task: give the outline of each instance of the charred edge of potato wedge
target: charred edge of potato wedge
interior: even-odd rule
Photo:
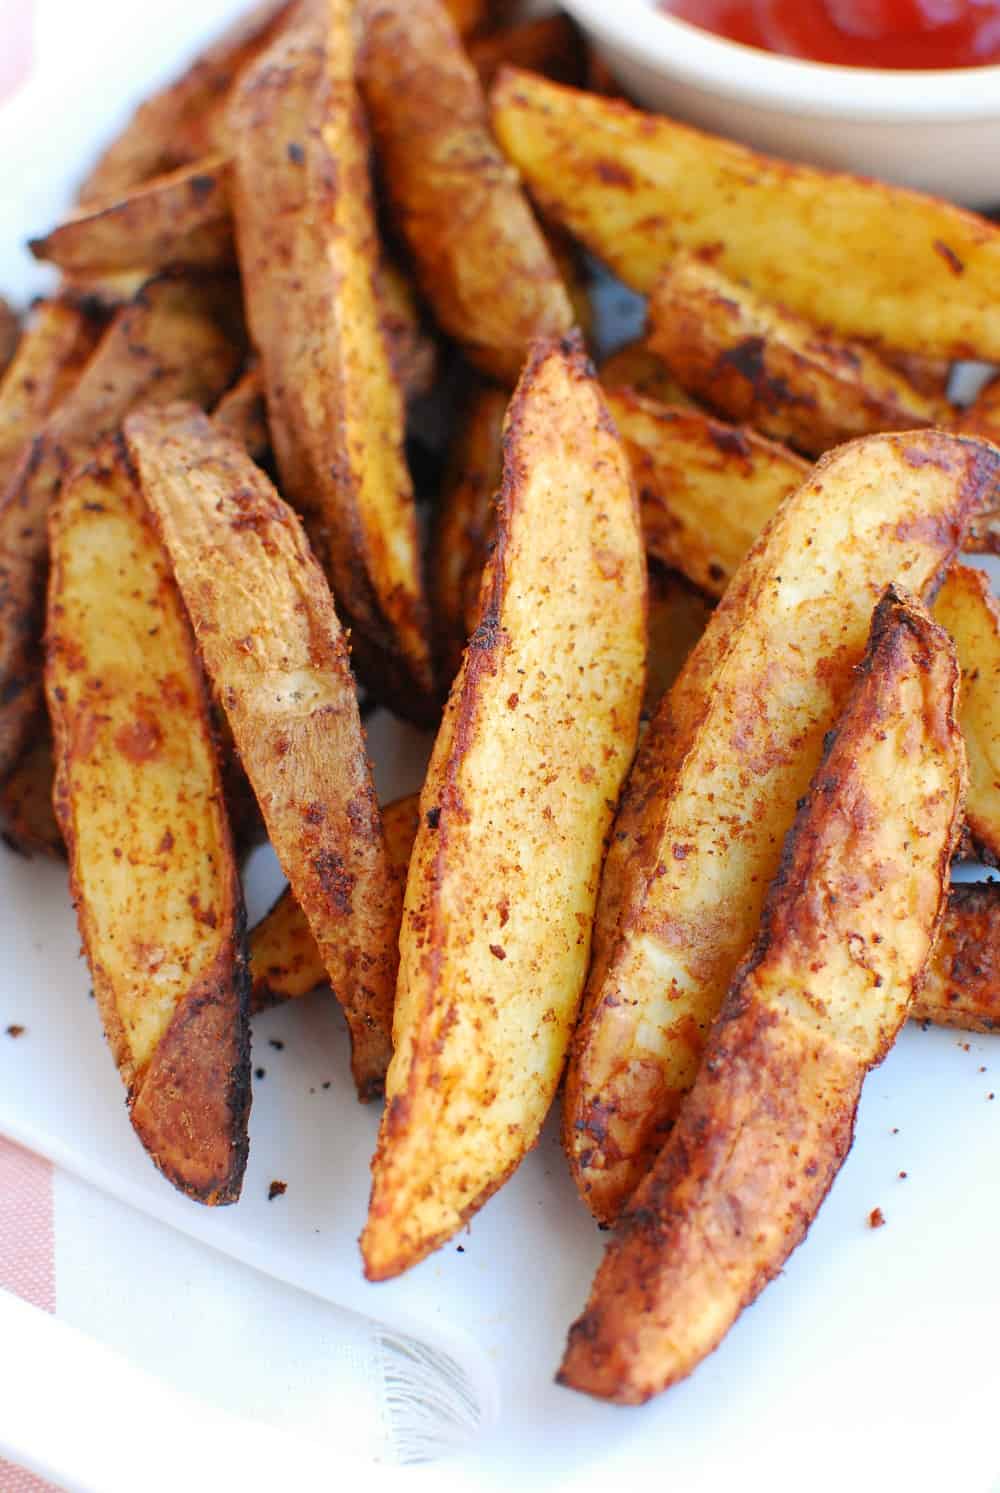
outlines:
[[[874,613],[869,646],[850,697],[788,836],[755,944],[734,979],[712,1032],[703,1066],[671,1138],[630,1202],[618,1233],[597,1274],[586,1311],[571,1329],[559,1382],[621,1404],[639,1404],[687,1375],[710,1353],[804,1237],[849,1150],[862,1082],[895,1041],[933,942],[947,893],[949,864],[964,790],[964,755],[957,720],[958,669],[949,638],[917,603],[890,588]]]
[[[491,111],[495,137],[546,215],[560,222],[635,290],[649,292],[666,262],[683,250],[700,254],[729,276],[747,281],[758,293],[842,335],[938,358],[1000,361],[1000,311],[994,292],[1000,261],[1000,229],[973,213],[903,188],[769,158],[749,148],[607,98],[570,89],[533,73],[503,68],[491,91]]]
[[[909,1013],[912,1019],[984,1033],[1000,1030],[1000,881],[952,885],[932,958],[928,961],[923,982],[914,998]]]
[[[442,328],[462,344],[472,363],[509,386],[516,381],[533,337],[564,335],[573,325],[573,314],[564,285],[525,194],[490,133],[483,89],[440,0],[363,0],[359,8],[363,29],[357,67],[394,220],[410,251],[420,287]]]
[[[159,1170],[182,1192],[206,1205],[232,1202],[239,1196],[248,1149],[247,1122],[250,1100],[249,983],[245,955],[245,914],[204,685],[188,620],[120,437],[114,437],[67,484],[53,509],[46,684],[55,742],[54,810],[69,852],[71,889],[105,1032],[126,1087],[132,1125]],[[164,877],[178,892],[164,897]]]
[[[960,718],[968,757],[969,783],[966,807],[967,828],[977,855],[988,864],[995,865],[1000,861],[1000,613],[985,573],[964,565],[954,565],[948,573],[932,607],[935,618],[953,638],[962,671]]]
[[[697,1073],[705,1040],[734,972],[754,934],[767,885],[777,868],[780,847],[864,649],[871,604],[883,586],[903,574],[914,591],[931,597],[955,555],[968,520],[1000,473],[1000,452],[967,438],[928,430],[863,438],[826,455],[779,510],[746,557],[675,684],[646,732],[620,803],[605,863],[594,931],[594,955],[564,1089],[563,1142],[581,1195],[599,1219],[612,1222],[655,1158]]]
[[[394,1026],[395,1044],[362,1249],[368,1279],[390,1279],[441,1245],[508,1177],[533,1145],[556,1090],[586,969],[590,928],[605,832],[637,736],[645,646],[645,567],[631,475],[578,335],[560,343],[537,343],[508,409],[497,541],[483,580],[481,617],[449,700],[420,801],[421,816],[407,881]],[[516,762],[517,787],[506,793],[495,763]],[[546,623],[564,639],[557,658],[541,643]]]
[[[232,264],[235,258],[230,207],[230,166],[227,158],[217,154],[142,183],[114,201],[79,211],[43,237],[29,240],[28,247],[36,259],[53,263],[64,271],[79,275],[103,275],[143,268],[149,274],[165,268],[222,269]]]
[[[11,849],[29,858],[37,854],[55,858],[65,858],[65,845],[53,810],[54,765],[51,733],[46,719],[38,724],[36,741],[32,744],[0,787],[0,819],[2,838]]]
[[[569,17],[563,13],[538,17],[471,41],[466,48],[484,89],[488,91],[500,69],[505,66],[513,66],[544,74],[557,82],[582,87],[586,78],[587,50],[583,38]]]
[[[212,686],[227,714],[242,765],[257,797],[275,853],[312,928],[350,1031],[352,1069],[361,1099],[379,1095],[389,1059],[400,889],[390,867],[344,637],[329,588],[296,516],[246,454],[191,404],[137,411],[125,421],[125,435],[188,610]]]
[[[668,265],[655,284],[649,301],[649,346],[686,390],[730,421],[749,424],[765,436],[784,442],[813,458],[853,437],[938,423],[950,416],[950,407],[923,397],[904,377],[861,343],[850,343],[775,304],[693,256],[680,255]]]

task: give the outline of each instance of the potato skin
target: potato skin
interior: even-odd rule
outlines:
[[[763,435],[814,457],[856,436],[944,422],[952,412],[946,402],[924,398],[904,377],[862,343],[850,343],[821,330],[811,321],[772,303],[694,256],[680,255],[665,269],[653,288],[649,308],[649,346],[688,392],[727,420],[752,426]]]
[[[933,955],[927,966],[923,982],[915,996],[909,1014],[913,1019],[985,1033],[1000,1030],[1000,882],[952,885]]]
[[[230,167],[227,158],[217,153],[139,184],[120,197],[79,211],[42,237],[28,241],[34,258],[55,264],[66,273],[87,276],[145,268],[148,275],[165,268],[223,269],[235,262],[229,194]]]
[[[0,821],[3,841],[12,849],[29,858],[37,854],[58,858],[65,857],[65,846],[53,810],[54,765],[51,733],[47,718],[37,724],[35,731],[36,739],[0,787]]]
[[[669,372],[664,364],[649,347],[645,339],[640,338],[619,348],[599,364],[599,378],[606,391],[629,389],[664,405],[698,408],[697,401],[692,399]]]
[[[467,49],[483,89],[488,91],[500,69],[505,66],[512,66],[543,74],[563,83],[581,86],[585,77],[587,60],[586,45],[569,17],[561,13],[538,17],[471,41]]]
[[[419,284],[443,329],[461,343],[470,359],[486,373],[511,386],[517,378],[532,338],[565,334],[574,323],[570,303],[548,247],[519,183],[491,137],[482,88],[454,27],[439,0],[362,0],[363,39],[358,60],[360,81],[395,222],[412,255]]]
[[[969,516],[996,482],[1000,457],[992,448],[937,431],[866,437],[822,458],[795,496],[786,501],[750,551],[647,732],[621,801],[605,866],[594,934],[594,957],[564,1089],[564,1143],[580,1193],[601,1220],[612,1221],[655,1157],[698,1070],[710,1026],[757,925],[766,886],[777,869],[780,847],[863,651],[872,604],[886,583],[904,575],[913,591],[931,595],[954,556]]]
[[[537,345],[508,410],[498,539],[484,579],[481,617],[451,694],[420,801],[421,816],[407,882],[394,1027],[395,1045],[362,1250],[369,1279],[395,1276],[440,1245],[503,1183],[535,1141],[556,1089],[585,974],[604,835],[637,735],[645,646],[645,563],[628,466],[578,339]]]
[[[20,318],[4,297],[0,296],[0,375],[2,375],[14,356],[21,333]]]
[[[850,1147],[861,1084],[867,1071],[883,1059],[898,1033],[931,948],[944,902],[964,787],[964,755],[957,719],[958,670],[951,643],[918,604],[890,588],[875,612],[868,651],[847,704],[787,839],[755,944],[734,979],[709,1040],[702,1068],[669,1140],[627,1207],[619,1233],[598,1273],[586,1311],[572,1329],[559,1378],[563,1384],[624,1404],[640,1403],[686,1376],[719,1342],[745,1306],[752,1302],[804,1236]]]
[[[296,517],[238,445],[190,404],[137,411],[125,423],[126,437],[147,499],[164,539],[215,692],[227,714],[242,765],[254,789],[274,850],[312,929],[351,1032],[353,1074],[362,1099],[379,1094],[391,1051],[391,1025],[401,891],[389,863],[346,647],[327,584]]]
[[[647,669],[643,714],[647,718],[653,715],[665,693],[673,686],[691,651],[702,635],[712,612],[711,602],[681,575],[654,562],[648,566]]]
[[[33,309],[19,342],[16,352],[0,383],[0,494],[17,466],[18,459],[40,428],[46,416],[69,394],[93,351],[103,324],[98,312],[58,299],[40,301]]]
[[[46,522],[50,505],[65,476],[90,455],[102,439],[117,430],[126,412],[140,402],[152,403],[182,397],[213,404],[234,375],[242,359],[242,347],[221,320],[232,308],[232,283],[226,279],[188,280],[162,277],[149,283],[112,321],[78,379],[19,458],[0,497],[0,778],[14,765],[24,747],[41,702],[41,635],[47,543]]]
[[[247,1154],[250,1066],[243,904],[202,678],[184,608],[119,440],[113,440],[65,486],[53,511],[46,685],[55,738],[55,812],[69,851],[71,887],[106,1035],[127,1089],[131,1122],[157,1166],[175,1186],[200,1202],[225,1203],[238,1197]]]
[[[522,175],[544,215],[560,222],[636,290],[649,293],[667,262],[684,249],[711,260],[725,274],[748,283],[759,294],[846,337],[949,359],[968,357],[1000,362],[1000,308],[994,296],[1000,262],[1000,230],[981,217],[909,190],[765,157],[743,146],[597,95],[579,92],[530,73],[502,70],[490,96],[493,129],[502,149]]]
[[[967,825],[976,853],[989,864],[1000,864],[1000,612],[984,572],[962,565],[954,565],[946,577],[932,609],[936,620],[948,631],[955,643],[963,678],[960,718],[968,756],[969,784],[966,807]]]

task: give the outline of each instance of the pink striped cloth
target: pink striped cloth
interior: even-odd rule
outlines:
[[[0,1286],[15,1293],[35,1306],[54,1312],[56,1302],[53,1191],[53,1169],[48,1162],[0,1137]],[[0,1459],[0,1488],[5,1493],[59,1493],[33,1474]]]

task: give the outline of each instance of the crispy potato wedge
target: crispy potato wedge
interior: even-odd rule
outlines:
[[[802,484],[809,466],[790,451],[748,430],[718,422],[695,410],[664,407],[628,390],[608,390],[607,403],[627,449],[638,492],[647,552],[665,564],[679,570],[711,596],[721,597],[740,562],[782,501]]]
[[[985,384],[974,401],[964,410],[956,415],[951,423],[951,428],[989,440],[1000,446],[1000,377],[995,377]],[[966,549],[974,552],[1000,554],[1000,493],[971,521]]]
[[[327,973],[307,919],[288,888],[250,933],[251,1010],[255,1011],[307,994],[327,980]],[[390,865],[401,889],[405,886],[406,876],[419,819],[419,798],[413,794],[382,807],[382,822]],[[401,917],[401,898],[398,904]]]
[[[469,37],[487,28],[490,21],[490,0],[442,0],[443,5],[459,34],[463,37]]]
[[[271,842],[296,899],[306,914],[352,1034],[352,1067],[360,1098],[380,1093],[391,1050],[391,1027],[401,892],[388,857],[346,647],[329,590],[296,517],[243,451],[191,405],[135,412],[125,423],[126,436],[147,499],[157,519],[215,691],[226,712],[241,761],[258,800]]]
[[[0,788],[0,819],[3,839],[11,848],[28,857],[38,854],[59,858],[65,856],[65,846],[56,820],[53,806],[54,764],[52,739],[47,718],[39,726],[37,737]]]
[[[600,380],[605,389],[631,388],[637,393],[666,404],[682,407],[696,407],[696,402],[685,392],[650,348],[646,339],[638,339],[623,346],[604,360],[599,367]]]
[[[550,251],[515,176],[492,140],[481,85],[440,0],[361,0],[364,37],[358,60],[359,75],[396,224],[412,255],[419,284],[442,328],[461,343],[470,359],[485,372],[510,385],[516,380],[533,337],[564,334],[574,322],[570,303]]]
[[[951,413],[950,406],[925,397],[867,347],[820,331],[813,322],[770,302],[693,255],[680,255],[665,269],[654,286],[649,303],[649,346],[686,390],[729,421],[749,424],[761,433],[814,457],[854,436],[944,422]]]
[[[912,1001],[909,1014],[914,1019],[986,1033],[1000,1029],[1000,882],[952,885],[933,954],[927,966],[923,983]]]
[[[677,572],[665,569],[654,562],[648,568],[648,628],[646,688],[643,707],[644,717],[652,716],[667,690],[672,687],[691,651],[702,635],[711,615],[711,605],[704,595]]]
[[[648,293],[668,262],[682,249],[698,253],[731,277],[746,281],[757,293],[845,337],[873,340],[933,357],[1000,359],[1000,305],[994,293],[1000,266],[1000,229],[974,214],[908,190],[842,174],[776,161],[748,148],[606,98],[569,89],[534,74],[509,69],[501,72],[492,92],[492,124],[501,148],[524,178],[543,213],[561,223],[635,289]]]
[[[134,405],[185,397],[213,404],[242,362],[243,349],[221,320],[232,307],[232,283],[227,280],[192,281],[164,278],[149,283],[134,301],[118,312],[77,381],[21,456],[0,497],[0,778],[17,762],[41,700],[41,629],[48,542],[46,524],[49,507],[65,476],[88,457],[102,438],[115,431]]]
[[[376,289],[379,319],[393,373],[408,402],[429,392],[433,387],[439,370],[440,354],[438,343],[425,325],[415,292],[404,270],[383,253],[376,276]]]
[[[19,317],[4,297],[0,296],[0,374],[1,376],[13,358],[21,332],[21,323]]]
[[[587,50],[580,34],[565,13],[538,17],[471,41],[468,46],[468,54],[477,71],[482,88],[488,92],[500,68],[512,66],[543,74],[561,83],[582,86],[586,76]]]
[[[683,1378],[711,1351],[802,1241],[850,1147],[863,1079],[891,1048],[928,959],[947,894],[949,861],[959,821],[966,772],[957,715],[958,670],[950,641],[919,605],[890,589],[876,611],[868,651],[853,690],[788,837],[755,944],[735,976],[709,1040],[704,1063],[672,1135],[626,1210],[620,1231],[597,1274],[586,1310],[571,1330],[559,1382],[617,1403],[639,1404]]]
[[[18,345],[17,351],[0,382],[0,494],[15,468],[19,457],[30,443],[46,417],[72,389],[95,346],[102,325],[100,316],[60,299],[39,302],[33,310]]]
[[[479,385],[467,401],[450,456],[435,523],[431,552],[431,597],[441,677],[450,681],[458,672],[466,642],[478,624],[481,581],[495,526],[494,499],[499,490],[502,476],[502,437],[509,394],[493,385]]]
[[[166,268],[221,269],[232,264],[235,256],[229,191],[230,165],[226,157],[217,154],[177,168],[136,186],[117,199],[84,208],[42,237],[29,241],[29,247],[36,259],[53,263],[66,272],[83,276],[111,274],[143,268],[148,274]]]
[[[270,438],[263,382],[259,365],[253,363],[221,398],[212,413],[212,418],[217,427],[242,447],[256,464],[261,465],[270,451]]]
[[[585,974],[604,835],[636,741],[645,655],[645,566],[634,496],[626,462],[578,339],[572,344],[538,343],[512,400],[507,420],[498,538],[483,584],[482,618],[453,687],[420,800],[421,816],[407,882],[394,1027],[395,1045],[362,1250],[369,1279],[396,1276],[441,1244],[502,1184],[534,1144],[556,1090]]]
[[[55,738],[57,816],[69,851],[71,886],[104,1029],[127,1090],[132,1124],[160,1171],[183,1192],[204,1203],[227,1203],[238,1197],[247,1153],[250,1063],[243,904],[202,678],[186,614],[120,442],[113,439],[66,484],[51,514],[52,547],[46,685]]]
[[[397,711],[426,722],[437,718],[437,711],[413,492],[404,452],[405,405],[391,366],[374,284],[380,249],[373,216],[365,123],[354,85],[349,0],[338,0],[328,8],[309,9],[244,76],[235,92],[230,112],[235,154],[234,211],[250,328],[263,368],[271,433],[283,489],[304,518],[313,544],[328,572],[345,625],[351,624],[353,658],[366,684]]]
[[[783,505],[748,554],[644,738],[619,810],[604,872],[594,938],[595,952],[565,1088],[564,1142],[580,1192],[599,1218],[612,1221],[648,1169],[697,1074],[707,1035],[735,969],[754,935],[767,885],[777,871],[781,845],[863,652],[872,606],[886,584],[901,577],[916,594],[930,595],[953,559],[969,517],[998,478],[1000,453],[981,443],[933,430],[864,438],[828,454]]]
[[[966,809],[967,824],[978,855],[992,865],[1000,864],[1000,613],[984,572],[958,564],[950,570],[934,603],[934,617],[953,637],[962,671],[962,689],[960,717],[968,758],[969,782]]]
[[[142,182],[227,147],[225,111],[228,93],[243,69],[265,48],[297,9],[296,0],[267,0],[242,16],[195,59],[178,79],[142,103],[121,133],[110,143],[82,184],[77,198],[82,205],[108,202],[124,196]]]

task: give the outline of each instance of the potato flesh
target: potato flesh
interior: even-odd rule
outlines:
[[[620,807],[605,869],[595,932],[595,956],[565,1085],[564,1142],[581,1193],[600,1219],[613,1219],[648,1168],[698,1071],[707,1035],[735,969],[750,943],[783,841],[862,653],[872,606],[885,585],[898,578],[917,594],[929,594],[956,553],[966,521],[996,479],[1000,454],[967,438],[922,431],[865,438],[829,454],[783,507],[750,552],[647,733]]]
[[[296,517],[242,450],[189,404],[138,412],[126,421],[126,435],[145,495],[159,523],[216,694],[226,712],[242,765],[253,787],[277,858],[311,927],[351,1031],[353,1071],[361,1098],[379,1093],[389,1057],[400,892],[389,863],[344,639],[328,588]]]
[[[864,339],[933,356],[1000,361],[1000,309],[994,291],[1000,269],[1000,231],[985,220],[946,203],[903,189],[810,167],[790,165],[662,117],[645,114],[623,103],[564,87],[530,73],[508,70],[501,74],[491,94],[493,128],[501,148],[523,176],[542,212],[567,228],[634,289],[648,293],[669,261],[683,249],[705,256],[728,276],[748,282],[759,294],[846,337]]]
[[[965,762],[956,720],[958,673],[951,644],[922,608],[890,591],[875,615],[867,660],[788,838],[755,945],[734,980],[708,1044],[704,1064],[670,1138],[626,1209],[619,1234],[598,1272],[586,1311],[571,1331],[560,1382],[618,1403],[640,1403],[687,1375],[709,1353],[802,1240],[849,1149],[862,1080],[893,1044],[931,948],[947,889],[949,860],[961,809]]]
[[[421,817],[407,884],[387,1107],[373,1168],[372,1203],[361,1245],[371,1279],[394,1276],[438,1246],[503,1182],[534,1143],[557,1085],[585,974],[604,834],[636,740],[645,650],[645,563],[627,463],[581,351],[540,343],[510,405],[497,546],[484,581],[482,616],[450,698],[420,801]]]
[[[653,289],[649,310],[649,346],[688,392],[730,421],[751,425],[762,434],[814,457],[852,437],[942,422],[952,413],[946,403],[923,397],[905,378],[861,343],[847,343],[822,331],[812,322],[770,302],[694,257],[683,254],[664,270]]]
[[[203,686],[190,629],[164,553],[118,447],[112,443],[65,487],[53,512],[47,686],[56,744],[56,810],[70,854],[71,879],[82,936],[107,1037],[126,1086],[134,1125],[159,1166],[182,1189],[211,1202],[237,1195],[246,1152],[246,1113],[249,1102],[249,1048],[242,901]],[[182,1051],[169,1053],[170,1078],[156,1064],[170,1041]],[[185,1036],[178,1044],[170,1037],[179,1025]]]

